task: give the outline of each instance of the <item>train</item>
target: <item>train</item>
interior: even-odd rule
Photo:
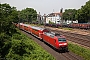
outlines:
[[[45,26],[54,27],[58,28],[59,27],[64,27],[73,28],[80,29],[84,29],[89,30],[90,28],[90,23],[72,23],[70,24],[45,24]]]
[[[38,27],[36,26],[32,26],[28,24],[19,23],[14,25],[16,25],[16,26],[22,30],[26,31],[26,32],[31,34],[38,38],[44,42],[48,43],[48,44],[56,49],[56,50],[61,51],[68,51],[68,43],[65,36],[62,35],[58,33],[55,33],[45,28]]]

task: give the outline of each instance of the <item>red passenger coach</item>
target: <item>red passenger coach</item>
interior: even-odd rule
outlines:
[[[47,32],[48,30],[47,29],[38,27],[33,26],[31,27],[32,29],[32,34],[33,34],[40,38],[41,39],[43,39],[43,32]]]
[[[20,29],[21,29],[25,31],[30,32],[29,29],[32,27],[30,25],[26,24],[20,23]]]
[[[43,37],[44,42],[45,41],[54,47],[59,50],[64,50],[68,51],[68,44],[64,36],[60,35],[61,34],[57,34],[50,32],[44,32]]]
[[[30,25],[26,24],[24,24],[24,30],[28,32],[29,30]]]

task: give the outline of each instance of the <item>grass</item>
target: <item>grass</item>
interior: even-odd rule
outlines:
[[[69,47],[68,45],[69,50],[73,52],[82,57],[86,60],[90,60],[90,49],[82,47],[76,44],[74,44],[70,42],[69,43]]]
[[[9,59],[12,60],[55,60],[55,58],[46,51],[44,49],[31,39],[25,35],[19,32],[19,34],[17,33],[13,35],[11,39],[13,39],[8,43],[6,43],[7,45],[10,44],[11,46],[11,47],[8,52],[6,56],[7,60]]]
[[[62,28],[65,30],[72,30],[72,28]]]

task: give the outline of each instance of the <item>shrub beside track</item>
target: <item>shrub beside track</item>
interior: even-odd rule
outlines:
[[[48,53],[40,46],[31,39],[25,35],[19,32],[15,34],[14,34],[11,39],[11,41],[8,41],[10,42],[5,44],[8,45],[10,44],[11,45],[11,49],[10,47],[9,50],[5,57],[5,59],[9,60],[7,59],[14,60],[56,60],[54,59],[56,58],[52,57],[53,56]]]

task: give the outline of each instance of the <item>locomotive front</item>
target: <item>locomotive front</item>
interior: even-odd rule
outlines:
[[[57,42],[56,41],[57,48],[58,50],[62,50],[63,52],[63,50],[68,51],[68,44],[65,37],[63,36],[56,36]]]

